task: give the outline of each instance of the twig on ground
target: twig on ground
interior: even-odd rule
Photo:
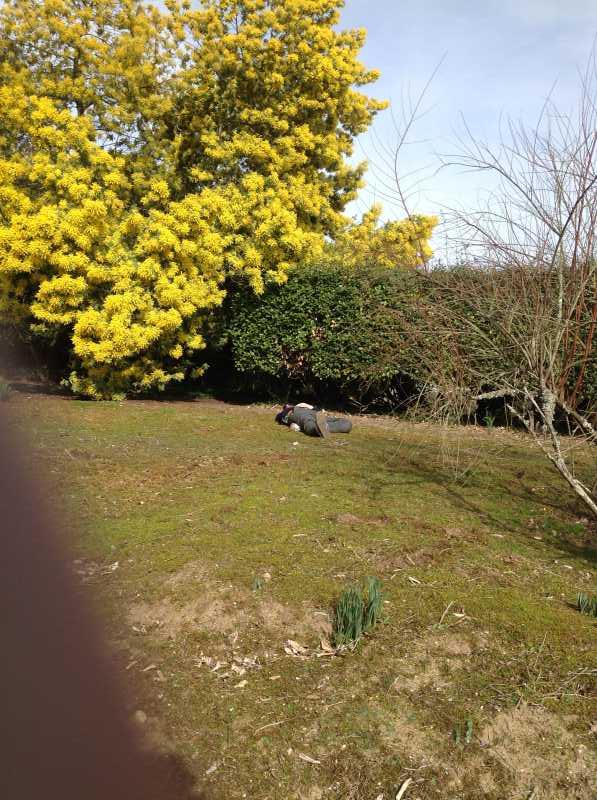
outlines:
[[[407,778],[402,785],[399,790],[396,796],[396,800],[401,800],[405,794],[413,779],[411,778]]]
[[[441,626],[445,617],[447,614],[450,608],[454,605],[454,601],[451,601],[447,606],[442,614],[438,624],[438,626]]]
[[[310,764],[317,765],[321,764],[321,762],[307,755],[302,753],[298,753],[298,758]]]
[[[280,725],[287,721],[288,720],[284,719],[282,720],[270,723],[260,727],[254,731],[254,735],[256,735],[260,732],[266,729]]]

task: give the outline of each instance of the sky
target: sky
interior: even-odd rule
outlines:
[[[414,169],[423,169],[415,178],[422,178],[412,197],[413,212],[439,213],[447,206],[467,207],[477,204],[489,187],[487,176],[451,168],[434,175],[438,153],[454,153],[458,136],[465,131],[463,120],[474,135],[495,143],[499,137],[500,118],[513,117],[533,126],[549,93],[560,109],[571,110],[578,95],[579,73],[585,67],[597,34],[597,0],[346,0],[340,28],[366,27],[369,36],[360,58],[367,66],[382,71],[379,81],[363,90],[375,97],[391,100],[394,116],[399,120],[409,94],[415,101],[436,67],[442,61],[423,101],[424,116],[417,122],[411,140],[419,140],[401,151],[400,171],[404,176]],[[397,141],[391,112],[383,111],[376,118],[372,130],[358,138],[354,155],[371,163],[366,188],[347,211],[356,216],[375,200],[382,202],[386,218],[405,215],[382,195],[388,194],[383,163],[383,147],[392,149]]]

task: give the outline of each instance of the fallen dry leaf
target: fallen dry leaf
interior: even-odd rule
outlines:
[[[327,638],[322,637],[320,641],[320,647],[323,652],[330,653],[335,653],[335,649]]]
[[[307,648],[295,641],[291,640],[287,640],[284,644],[284,651],[289,655],[296,657],[305,657],[308,653]]]

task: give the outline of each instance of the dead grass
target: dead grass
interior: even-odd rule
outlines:
[[[487,748],[486,762],[496,759],[503,767],[511,787],[508,796],[513,799],[520,796],[521,788],[529,794],[534,790],[537,800],[592,800],[597,794],[597,757],[594,751],[571,734],[561,719],[540,706],[534,707],[522,704],[514,709],[502,712],[481,732],[480,741],[482,747]]]
[[[394,689],[399,692],[415,693],[425,688],[434,690],[445,689],[450,686],[453,678],[453,673],[463,667],[467,659],[473,654],[474,646],[469,639],[454,633],[438,633],[430,633],[415,642],[412,648],[409,661],[403,658],[398,669],[401,670],[394,683]]]
[[[300,609],[269,598],[257,599],[256,595],[245,589],[212,580],[208,564],[195,560],[188,563],[164,581],[163,587],[169,594],[157,600],[133,603],[128,610],[128,622],[132,627],[145,633],[152,633],[161,638],[174,639],[190,631],[201,632],[212,636],[251,631],[255,634],[256,630],[269,639],[275,639],[278,644],[286,638],[299,637],[308,641],[331,634],[331,626],[328,613],[309,608],[306,602]],[[186,602],[181,598],[192,596]]]

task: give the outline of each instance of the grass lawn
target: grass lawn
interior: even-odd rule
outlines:
[[[521,433],[471,428],[449,431],[385,419],[357,419],[351,436],[314,440],[273,425],[273,410],[227,405],[210,401],[93,403],[55,397],[14,395],[8,406],[11,422],[29,438],[33,462],[72,540],[74,568],[102,615],[128,690],[131,715],[149,746],[175,752],[195,785],[213,799],[357,798],[391,800],[410,777],[405,799],[488,798],[499,800],[592,800],[597,794],[596,621],[572,608],[577,592],[597,593],[595,547],[597,533],[560,480]],[[381,578],[385,594],[384,621],[351,652],[331,657],[319,644],[329,636],[330,609],[343,588],[370,575]],[[301,656],[285,652],[287,639],[306,648]]]

